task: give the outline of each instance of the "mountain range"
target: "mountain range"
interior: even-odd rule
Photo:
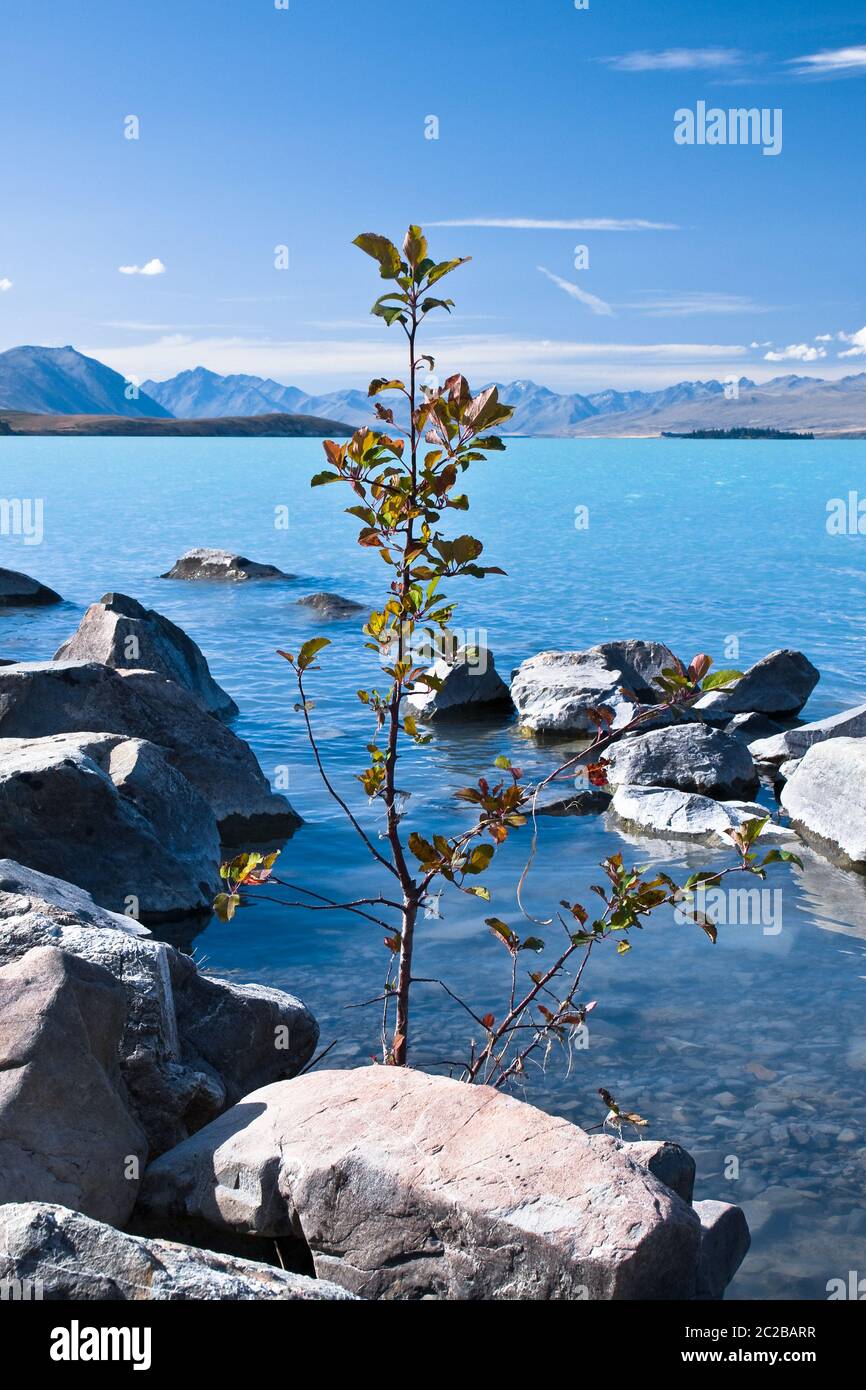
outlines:
[[[508,432],[515,435],[589,437],[637,437],[702,429],[753,428],[810,431],[819,436],[866,436],[866,372],[833,381],[791,374],[758,384],[743,376],[737,384],[735,398],[720,380],[686,381],[656,391],[604,391],[587,394],[557,392],[526,379],[498,385],[501,398],[516,408]],[[297,433],[316,433],[338,421],[354,427],[375,421],[370,401],[363,391],[353,389],[314,395],[270,379],[241,374],[222,376],[200,366],[164,381],[144,381],[135,399],[127,399],[128,383],[119,373],[71,348],[19,347],[0,354],[0,412],[27,412],[34,431],[33,416],[96,416],[201,421],[201,433],[217,432],[209,427],[218,419],[253,420],[266,416],[316,417],[299,426]],[[260,425],[247,428],[248,433],[270,433]],[[124,432],[121,418],[112,433]]]

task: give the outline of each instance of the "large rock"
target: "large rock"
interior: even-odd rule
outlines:
[[[0,1283],[47,1300],[77,1301],[346,1300],[353,1296],[338,1286],[268,1265],[162,1240],[149,1240],[122,1232],[59,1205],[30,1201],[0,1206]]]
[[[295,578],[274,566],[253,561],[236,553],[225,550],[199,547],[189,550],[177,560],[171,569],[159,577],[169,579],[244,582],[251,580],[291,580]]]
[[[180,771],[210,805],[216,817],[224,844],[239,844],[288,838],[302,822],[286,799],[272,791],[249,746],[222,723],[205,712],[192,694],[155,672],[116,670],[95,662],[57,662],[23,663],[0,669],[0,738],[38,738],[64,732],[106,732],[146,740],[167,750],[168,761]]]
[[[330,592],[319,592],[297,599],[298,605],[312,610],[327,620],[339,620],[352,617],[364,611],[364,606],[358,602]]]
[[[206,659],[197,644],[176,625],[156,611],[146,609],[134,599],[115,593],[109,593],[88,608],[75,634],[55,652],[55,660],[96,661],[115,668],[152,670],[190,691],[208,712],[220,718],[228,718],[238,713],[237,705],[212,677]]]
[[[721,731],[699,724],[688,724],[653,731],[625,738],[604,753],[608,781],[613,786],[627,784],[639,786],[671,787],[721,799],[736,799],[753,795],[759,784],[758,774],[748,748],[737,739]]]
[[[756,763],[778,766],[788,761],[801,758],[813,745],[835,738],[856,738],[866,736],[866,703],[816,722],[808,723],[773,736],[756,740],[748,745]]]
[[[54,873],[87,889],[101,906],[120,913],[130,909],[144,921],[161,921],[210,910],[219,884],[220,845],[216,821],[209,804],[154,744],[115,735],[81,733],[31,739],[0,739],[0,854],[44,873]]]
[[[731,848],[730,832],[751,820],[767,818],[769,811],[758,803],[737,801],[718,801],[708,797],[673,789],[624,785],[618,788],[610,805],[609,815],[614,827],[640,835],[673,839],[701,838]],[[762,833],[761,843],[776,844],[797,839],[793,832],[784,827],[769,824]]]
[[[102,968],[122,986],[126,1002],[119,1052],[121,1070],[132,1110],[147,1134],[150,1153],[158,1154],[182,1141],[252,1089],[294,1074],[310,1060],[318,1038],[318,1026],[306,1007],[291,994],[265,986],[240,984],[202,973],[190,958],[155,938],[134,919],[102,910],[84,890],[3,859],[0,863],[0,965],[15,962],[35,946],[51,946]]]
[[[352,1071],[320,1072],[260,1090],[148,1169],[135,1217],[166,1233],[197,1227],[203,1239],[214,1232],[303,1239],[311,1250],[317,1273],[363,1296],[390,1299],[659,1299],[692,1297],[696,1288],[700,1226],[689,1206],[621,1152],[599,1150],[581,1129],[496,1091],[401,1068],[371,1067]]]
[[[118,1064],[118,1049],[123,1028],[125,1005],[123,989],[104,969],[51,947],[36,947],[0,970],[0,1202],[54,1201],[102,1220],[122,1225],[132,1211],[146,1150],[145,1134],[129,1112]]]
[[[9,606],[44,606],[62,602],[61,595],[26,574],[8,569],[0,568],[0,607]]]
[[[814,745],[808,750],[781,792],[781,803],[796,830],[809,842],[837,864],[866,875],[866,738],[833,738]]]
[[[442,684],[438,690],[421,686],[406,700],[407,709],[423,720],[430,721],[445,718],[460,718],[512,709],[512,703],[508,687],[496,671],[493,654],[485,648],[468,646],[457,649],[452,660],[440,657],[428,671]]]
[[[597,1147],[621,1151],[633,1162],[645,1169],[688,1204],[692,1204],[696,1171],[695,1159],[678,1144],[662,1140],[624,1141],[605,1133],[591,1136],[591,1143]]]
[[[820,678],[820,674],[804,654],[796,650],[781,649],[773,652],[748,669],[730,690],[711,692],[696,702],[695,708],[712,722],[725,722],[737,714],[755,712],[778,718],[797,715],[804,706]]]
[[[630,696],[647,705],[659,703],[661,694],[654,682],[664,668],[675,668],[678,660],[664,644],[632,640],[600,644],[583,651],[544,651],[523,662],[514,675],[510,691],[522,726],[538,734],[561,735],[594,731],[595,726],[587,714],[588,708],[603,705],[611,708],[615,714],[614,729],[629,722],[638,708]],[[631,695],[623,695],[624,687]]]

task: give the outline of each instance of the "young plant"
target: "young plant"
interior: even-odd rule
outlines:
[[[347,911],[384,928],[388,958],[382,995],[370,1003],[382,1003],[382,1061],[405,1066],[409,1057],[413,985],[438,985],[470,1016],[478,1033],[465,1059],[451,1066],[464,1080],[502,1086],[521,1075],[534,1054],[572,1043],[595,1004],[577,1000],[592,950],[612,938],[620,955],[630,950],[629,933],[659,908],[689,901],[697,885],[716,883],[732,871],[764,875],[763,864],[792,855],[774,850],[759,864],[753,846],[765,822],[755,820],[735,833],[736,862],[728,869],[693,876],[681,889],[663,872],[649,879],[614,854],[603,863],[607,884],[595,888],[604,906],[594,920],[582,905],[563,900],[555,919],[565,936],[552,964],[521,974],[521,962],[546,950],[544,941],[493,917],[486,919],[491,932],[511,956],[511,988],[500,1014],[475,1011],[444,982],[413,975],[413,956],[420,912],[445,884],[485,902],[491,897],[481,879],[510,832],[524,825],[543,787],[581,765],[593,785],[606,785],[603,752],[611,742],[659,715],[678,719],[704,692],[730,686],[742,673],[726,671],[710,674],[711,658],[702,653],[685,669],[678,662],[659,677],[659,703],[645,707],[628,691],[636,712],[627,727],[613,731],[614,713],[603,706],[590,712],[596,738],[537,786],[530,789],[507,757],[496,758],[497,777],[456,791],[456,798],[473,813],[469,824],[447,836],[414,824],[396,772],[403,747],[429,741],[406,702],[409,697],[442,686],[420,649],[449,650],[455,605],[442,590],[447,581],[504,572],[479,563],[483,543],[470,534],[445,535],[447,514],[466,512],[469,499],[456,488],[469,466],[506,447],[496,432],[513,413],[492,387],[474,396],[464,376],[453,375],[441,385],[419,385],[422,370],[433,383],[434,359],[419,351],[419,332],[431,312],[450,311],[454,303],[430,292],[467,259],[433,260],[421,229],[411,225],[400,250],[388,238],[367,232],[354,243],[375,260],[388,287],[371,311],[405,336],[406,379],[375,378],[368,388],[381,429],[362,427],[346,442],[324,441],[327,468],[314,475],[312,486],[343,485],[354,495],[347,512],[360,523],[358,543],[383,561],[389,578],[381,606],[370,613],[364,628],[367,646],[378,655],[386,686],[356,692],[372,721],[368,763],[356,778],[383,815],[385,835],[374,839],[328,775],[314,729],[308,682],[329,639],[316,636],[295,652],[280,651],[295,673],[300,714],[320,777],[368,853],[387,877],[388,892],[343,903],[274,876],[274,856],[242,855],[223,867],[226,889],[214,903],[218,914],[228,920],[242,900],[242,890],[270,885],[301,895],[277,901],[309,911]],[[518,905],[536,846],[537,829],[518,890]],[[695,911],[693,918],[714,941],[715,925]]]

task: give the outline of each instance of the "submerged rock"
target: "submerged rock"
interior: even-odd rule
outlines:
[[[635,833],[673,839],[686,838],[703,838],[730,847],[731,841],[727,832],[753,819],[764,819],[770,814],[762,805],[752,802],[715,800],[709,797],[668,788],[624,785],[618,788],[611,803],[609,814],[614,825]],[[762,833],[762,843],[771,844],[795,840],[796,836],[788,828],[769,824]]]
[[[235,583],[253,580],[293,580],[295,576],[287,574],[274,566],[256,562],[236,553],[225,550],[199,547],[189,550],[175,562],[172,568],[159,577],[166,579],[226,581]]]
[[[748,748],[738,740],[723,732],[700,724],[689,724],[634,735],[624,739],[605,752],[607,779],[612,786],[627,784],[634,786],[670,787],[726,800],[750,796],[758,789],[759,778]]]
[[[837,737],[816,744],[809,748],[781,792],[781,803],[795,827],[804,838],[837,864],[866,875],[866,739]]]
[[[720,1300],[750,1248],[751,1238],[745,1214],[741,1208],[724,1202],[708,1200],[695,1203],[694,1208],[700,1219],[702,1232],[697,1297],[704,1300]]]
[[[135,920],[97,907],[90,896],[78,887],[6,860],[0,860],[0,965],[17,961],[35,946],[50,946],[102,968],[123,988],[125,1008],[117,1053],[131,1111],[146,1132],[150,1154],[157,1154],[179,1143],[255,1087],[295,1075],[311,1058],[319,1035],[317,1023],[302,1002],[289,993],[261,985],[242,985],[201,972],[190,958],[155,938]]]
[[[566,792],[561,786],[551,785],[543,790],[534,802],[530,797],[529,812],[534,808],[536,815],[560,816],[577,816],[599,814],[608,809],[612,795],[610,791],[594,787],[585,787]]]
[[[653,683],[665,667],[675,667],[678,659],[664,644],[632,640],[600,644],[583,651],[544,651],[524,661],[515,674],[510,688],[521,726],[539,734],[560,735],[594,731],[595,726],[587,714],[588,708],[603,705],[611,708],[615,715],[614,728],[622,727],[634,716],[636,706],[623,687],[642,704],[658,704],[662,693]]]
[[[0,1283],[24,1282],[46,1300],[81,1301],[149,1301],[348,1300],[353,1296],[338,1286],[272,1266],[166,1241],[146,1239],[120,1231],[62,1206],[27,1200],[20,1204],[0,1206]]]
[[[136,1216],[170,1233],[178,1222],[198,1224],[203,1238],[215,1231],[270,1237],[303,1235],[318,1273],[365,1297],[392,1299],[438,1298],[484,1300],[691,1298],[695,1294],[700,1244],[700,1223],[687,1204],[621,1152],[599,1149],[581,1129],[488,1087],[477,1087],[403,1068],[370,1067],[351,1071],[319,1072],[263,1089],[148,1168]]]
[[[177,684],[151,671],[115,670],[95,662],[56,662],[22,663],[0,669],[0,738],[39,738],[65,732],[110,733],[148,741],[164,749],[168,760],[206,800],[216,817],[224,844],[244,844],[289,838],[302,822],[285,797],[272,791],[249,746],[222,723],[204,711],[196,698]]]
[[[780,649],[771,653],[747,670],[742,677],[730,690],[710,692],[695,703],[695,707],[711,722],[723,722],[740,713],[760,713],[776,718],[797,715],[803,707],[820,679],[820,674],[804,654],[793,649]]]
[[[496,671],[493,655],[487,648],[464,646],[456,651],[452,660],[443,657],[437,660],[428,672],[442,683],[437,690],[421,686],[406,701],[406,708],[417,717],[429,721],[445,718],[459,718],[511,710],[512,704],[508,687]]]
[[[146,609],[137,601],[122,594],[108,593],[97,603],[88,608],[75,634],[55,652],[55,660],[96,661],[113,668],[152,670],[181,686],[193,694],[208,712],[222,718],[228,718],[238,713],[237,705],[212,677],[206,659],[197,644],[181,629],[156,611]]]
[[[117,1060],[125,1009],[123,988],[103,968],[50,947],[37,947],[0,969],[0,1203],[34,1201],[57,1202],[106,1221],[122,1224],[131,1213],[146,1152],[145,1134],[129,1113]]]
[[[325,592],[320,592],[309,595],[297,600],[298,605],[313,610],[325,619],[336,620],[352,617],[364,611],[364,605],[336,594]]]
[[[778,765],[790,760],[802,758],[809,748],[830,739],[840,738],[857,738],[866,736],[866,703],[819,721],[802,725],[771,737],[759,739],[749,745],[755,763]]]
[[[45,606],[62,602],[61,596],[52,589],[29,576],[23,573],[0,567],[0,607],[9,606]]]
[[[32,739],[0,739],[0,854],[44,873],[53,873],[82,886],[104,907],[122,913],[132,902],[142,920],[164,920],[209,910],[219,883],[220,847],[216,821],[210,806],[154,744],[113,735],[83,733]]]

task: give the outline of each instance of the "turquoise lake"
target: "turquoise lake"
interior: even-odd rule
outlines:
[[[759,925],[722,926],[716,947],[699,931],[661,918],[634,936],[631,954],[594,953],[583,998],[597,999],[588,1048],[527,1074],[524,1098],[590,1127],[604,1119],[599,1085],[651,1121],[646,1134],[682,1142],[698,1160],[698,1195],[742,1204],[753,1231],[752,1248],[728,1297],[825,1299],[828,1280],[866,1272],[866,1007],[866,883],[809,853],[804,872],[776,865],[766,886],[779,891],[780,931],[767,935]],[[42,499],[45,529],[41,545],[0,534],[0,565],[27,571],[64,595],[62,607],[0,611],[0,658],[46,660],[75,628],[86,606],[111,590],[128,593],[179,623],[203,648],[214,675],[241,707],[235,725],[274,782],[288,780],[288,795],[305,822],[278,861],[282,876],[338,898],[380,890],[381,879],[320,785],[306,750],[291,674],[276,653],[320,632],[332,639],[308,688],[328,770],[375,830],[376,818],[352,776],[364,766],[370,724],[354,692],[377,678],[355,621],[325,624],[295,605],[298,597],[321,589],[380,603],[385,566],[356,546],[348,494],[336,487],[309,490],[309,476],[322,466],[318,440],[0,439],[0,498]],[[485,542],[485,560],[508,575],[451,585],[459,630],[490,645],[503,676],[531,653],[633,636],[664,641],[686,659],[704,650],[743,668],[778,646],[799,647],[822,672],[804,717],[815,719],[866,701],[866,537],[828,535],[827,504],[866,486],[865,443],[518,440],[467,477],[472,510],[460,522]],[[378,1050],[379,1011],[355,1007],[380,992],[386,957],[381,930],[344,915],[291,911],[265,903],[175,937],[212,971],[275,984],[301,995],[320,1020],[329,1065],[359,1065]],[[490,907],[462,896],[441,899],[441,918],[423,921],[417,964],[420,974],[444,978],[480,1012],[501,1012],[509,971],[507,955],[483,925],[490,912],[516,922],[514,892],[529,842],[526,834],[512,836],[489,875]],[[488,772],[497,753],[508,752],[531,778],[553,769],[562,757],[501,721],[436,728],[430,745],[410,751],[400,781],[411,794],[405,826],[446,832],[466,822],[452,791]],[[545,818],[526,902],[542,918],[563,898],[586,901],[599,861],[618,848],[635,864],[662,863],[675,875],[722,862],[722,853],[676,842],[625,839],[596,818]],[[184,550],[197,545],[227,547],[299,576],[290,584],[192,585],[158,578]],[[467,1050],[465,1016],[432,986],[416,992],[414,1063],[437,1068]]]

